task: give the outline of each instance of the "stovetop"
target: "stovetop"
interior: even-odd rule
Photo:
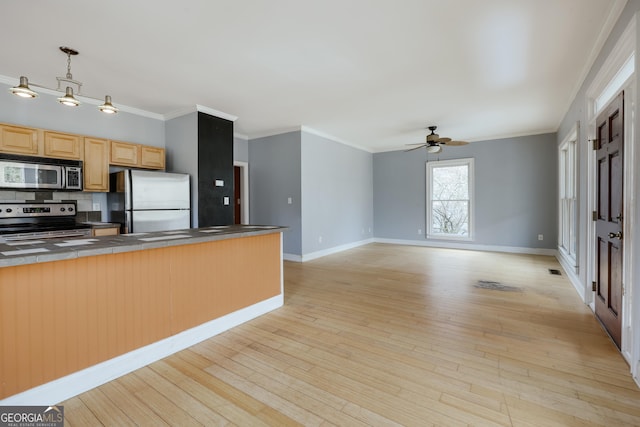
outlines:
[[[18,234],[27,233],[48,233],[54,231],[75,230],[91,228],[90,225],[76,223],[76,206],[75,202],[0,202],[0,235]]]

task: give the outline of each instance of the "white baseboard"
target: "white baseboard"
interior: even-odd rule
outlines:
[[[487,245],[482,245],[470,243],[458,242],[452,242],[424,240],[409,240],[397,239],[375,238],[372,240],[376,243],[396,244],[401,245],[419,246],[454,249],[472,250],[494,252],[500,252],[526,254],[539,255],[556,256],[557,252],[556,249],[532,248],[507,246]]]
[[[570,282],[573,286],[580,297],[582,301],[586,303],[585,286],[580,280],[580,279],[576,272],[577,268],[572,264],[571,260],[564,257],[559,250],[556,257],[563,269]]]
[[[284,301],[283,293],[281,294],[172,336],[154,343],[82,370],[1,400],[0,405],[52,405],[63,401],[94,388],[200,342],[282,306]]]
[[[300,255],[283,253],[283,259],[288,261],[301,262],[311,261],[312,260],[351,249],[368,244],[374,242],[373,238],[368,239],[337,246],[319,251],[314,252],[307,254]]]

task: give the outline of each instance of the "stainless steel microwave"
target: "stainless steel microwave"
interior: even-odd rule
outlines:
[[[35,157],[6,155],[2,154],[0,157],[0,188],[15,189],[43,189],[66,190],[82,190],[83,175],[82,174],[82,162],[78,161],[58,159],[50,159]]]

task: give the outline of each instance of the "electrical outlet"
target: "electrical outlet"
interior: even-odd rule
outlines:
[[[100,211],[100,203],[93,203],[92,208],[93,211]]]
[[[225,205],[229,205],[230,200],[229,197],[224,197],[223,200],[223,204]]]
[[[538,240],[541,241],[543,240],[543,234],[538,234]]]
[[[422,233],[422,229],[418,229],[418,235],[421,235]]]
[[[292,204],[292,198],[290,197],[289,196],[287,200],[288,204]]]
[[[319,236],[318,239],[318,243],[322,243],[323,238],[321,237],[323,236]]]

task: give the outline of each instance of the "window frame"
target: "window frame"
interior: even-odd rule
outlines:
[[[577,137],[579,126],[578,122],[572,131],[559,147],[558,157],[559,195],[558,206],[559,210],[558,233],[558,248],[562,256],[569,260],[570,265],[575,268],[577,264],[577,236],[578,232],[577,209],[577,154]]]
[[[475,234],[475,193],[474,189],[475,185],[474,162],[474,158],[460,158],[462,159],[441,160],[434,162],[426,162],[426,229],[425,238],[432,239],[458,241],[473,241]],[[468,234],[463,236],[440,233],[433,232],[432,214],[433,204],[432,196],[433,190],[432,186],[433,182],[432,174],[434,169],[438,168],[453,167],[459,166],[467,166],[468,170]]]

